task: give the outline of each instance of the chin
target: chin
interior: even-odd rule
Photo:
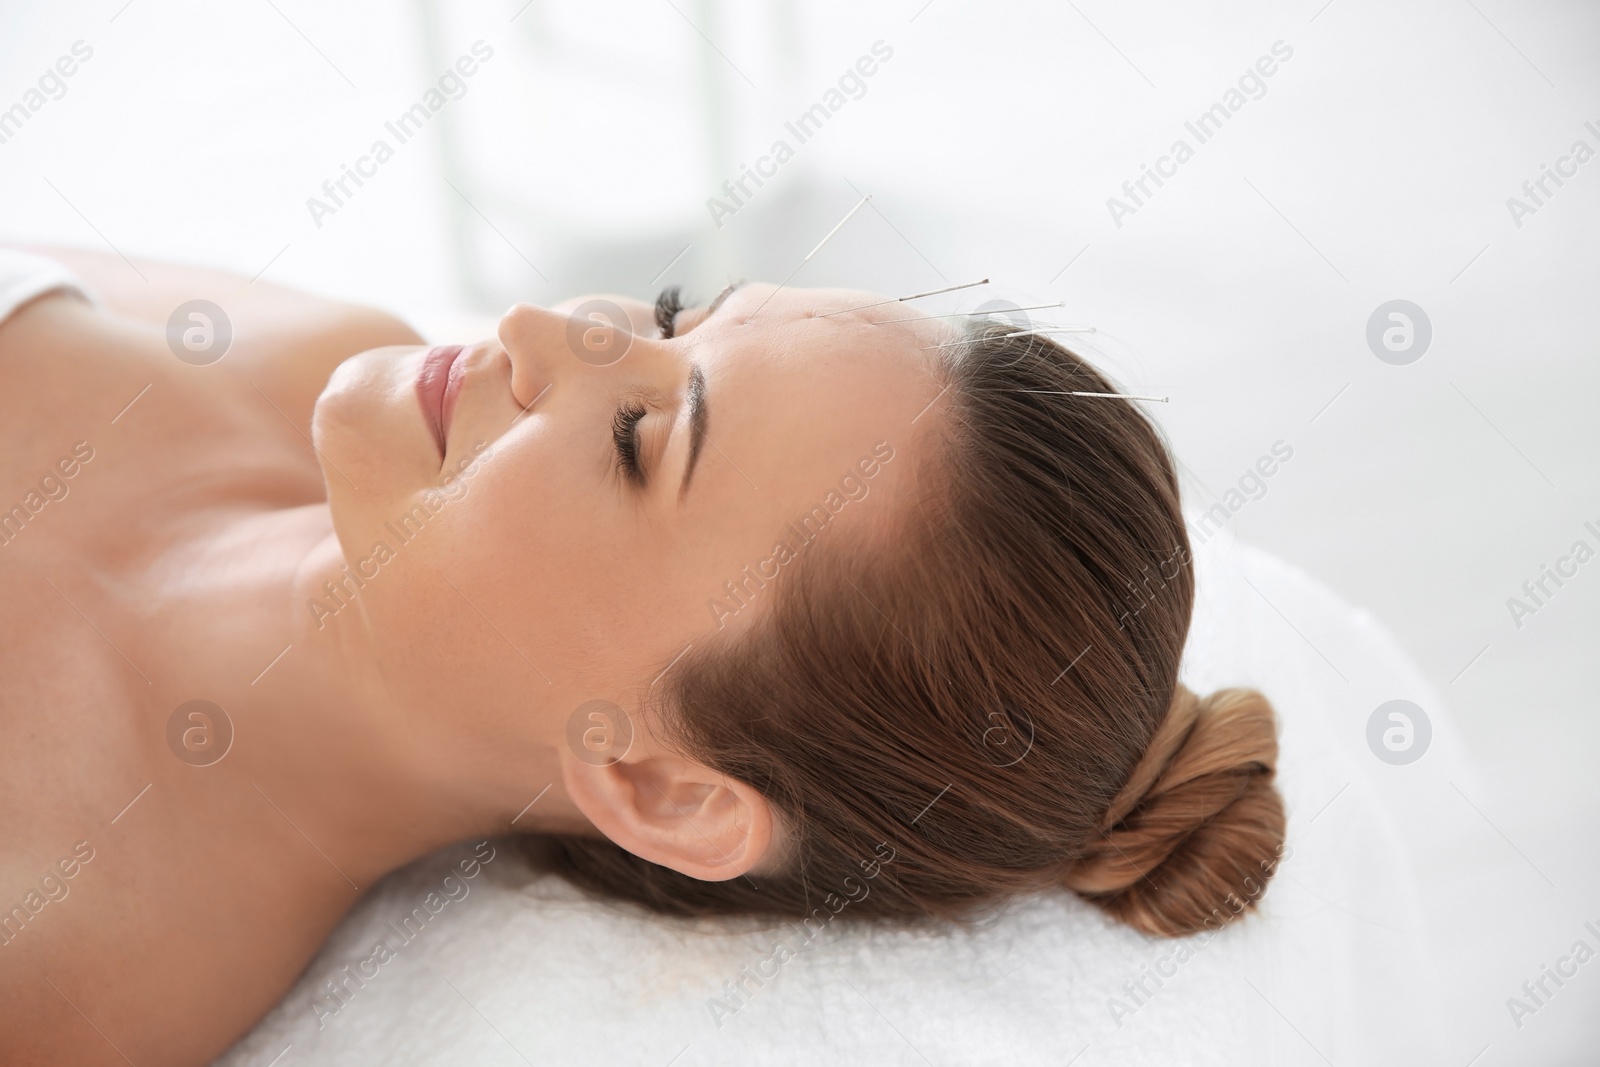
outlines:
[[[343,502],[363,512],[405,498],[436,481],[439,460],[437,447],[420,414],[414,390],[414,362],[396,357],[417,351],[416,347],[373,349],[351,357],[336,367],[313,409],[311,428],[331,503]]]

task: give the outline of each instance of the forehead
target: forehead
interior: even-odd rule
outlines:
[[[896,422],[900,402],[921,396],[918,412],[936,389],[937,345],[952,334],[942,320],[924,316],[880,294],[860,290],[787,288],[763,284],[743,286],[728,296],[716,313],[686,336],[708,358],[735,394],[781,392],[785,407],[812,407],[812,417],[843,431],[853,414],[858,425]]]
[[[918,314],[882,294],[848,289],[794,289],[752,284],[733,292],[715,314],[683,335],[706,374],[711,449],[705,458],[728,469],[708,483],[707,503],[753,508],[774,528],[812,506],[876,448],[896,454],[879,486],[904,482],[920,450],[913,445],[938,419],[928,408],[942,388],[936,374],[938,352],[926,350],[948,338],[948,327],[935,318],[886,323]]]
[[[724,330],[731,325],[764,332],[774,330],[801,331],[810,343],[864,350],[902,348],[908,353],[939,343],[951,336],[946,321],[926,315],[910,305],[873,291],[838,288],[807,288],[752,284],[741,286],[725,300],[716,317],[706,323]]]

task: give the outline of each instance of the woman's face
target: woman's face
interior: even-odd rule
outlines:
[[[468,722],[486,744],[551,743],[582,704],[599,698],[629,707],[683,650],[744,628],[769,602],[786,566],[809,551],[818,536],[835,551],[892,512],[914,484],[925,430],[939,417],[930,347],[948,335],[932,319],[872,326],[913,313],[903,303],[821,317],[823,313],[885,299],[862,291],[785,289],[751,283],[677,314],[671,337],[663,337],[648,304],[605,297],[633,332],[612,329],[617,317],[579,298],[549,310],[519,303],[502,317],[497,339],[463,347],[452,363],[439,349],[389,348],[365,352],[339,366],[317,406],[314,423],[334,524],[350,575],[309,610],[324,633],[354,624],[370,634],[389,693],[414,713]]]

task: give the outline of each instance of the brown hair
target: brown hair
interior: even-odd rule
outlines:
[[[915,502],[873,535],[823,544],[793,565],[750,630],[715,647],[698,646],[671,669],[660,689],[666,729],[686,755],[758,789],[782,816],[790,847],[782,872],[709,883],[642,860],[604,839],[550,834],[533,844],[534,859],[588,889],[677,915],[747,913],[800,919],[826,904],[856,917],[969,919],[1016,894],[1063,885],[1145,933],[1176,937],[1225,920],[1256,901],[1282,850],[1285,814],[1273,781],[1277,750],[1273,709],[1253,690],[1225,690],[1199,700],[1176,680],[1194,601],[1193,571],[1172,463],[1154,427],[1132,401],[1066,395],[1116,390],[1080,357],[1051,340],[985,319],[967,328],[960,345],[940,350],[946,409],[933,422],[938,447],[920,470]]]

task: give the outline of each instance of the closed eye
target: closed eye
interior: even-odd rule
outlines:
[[[616,468],[623,477],[638,486],[645,486],[645,471],[638,461],[638,425],[648,413],[648,408],[633,399],[618,408],[611,418],[611,442],[616,448]]]
[[[648,412],[645,406],[636,401],[629,401],[620,406],[613,417],[612,432],[618,472],[636,486],[643,488],[647,480],[640,461],[640,447],[638,426]]]

